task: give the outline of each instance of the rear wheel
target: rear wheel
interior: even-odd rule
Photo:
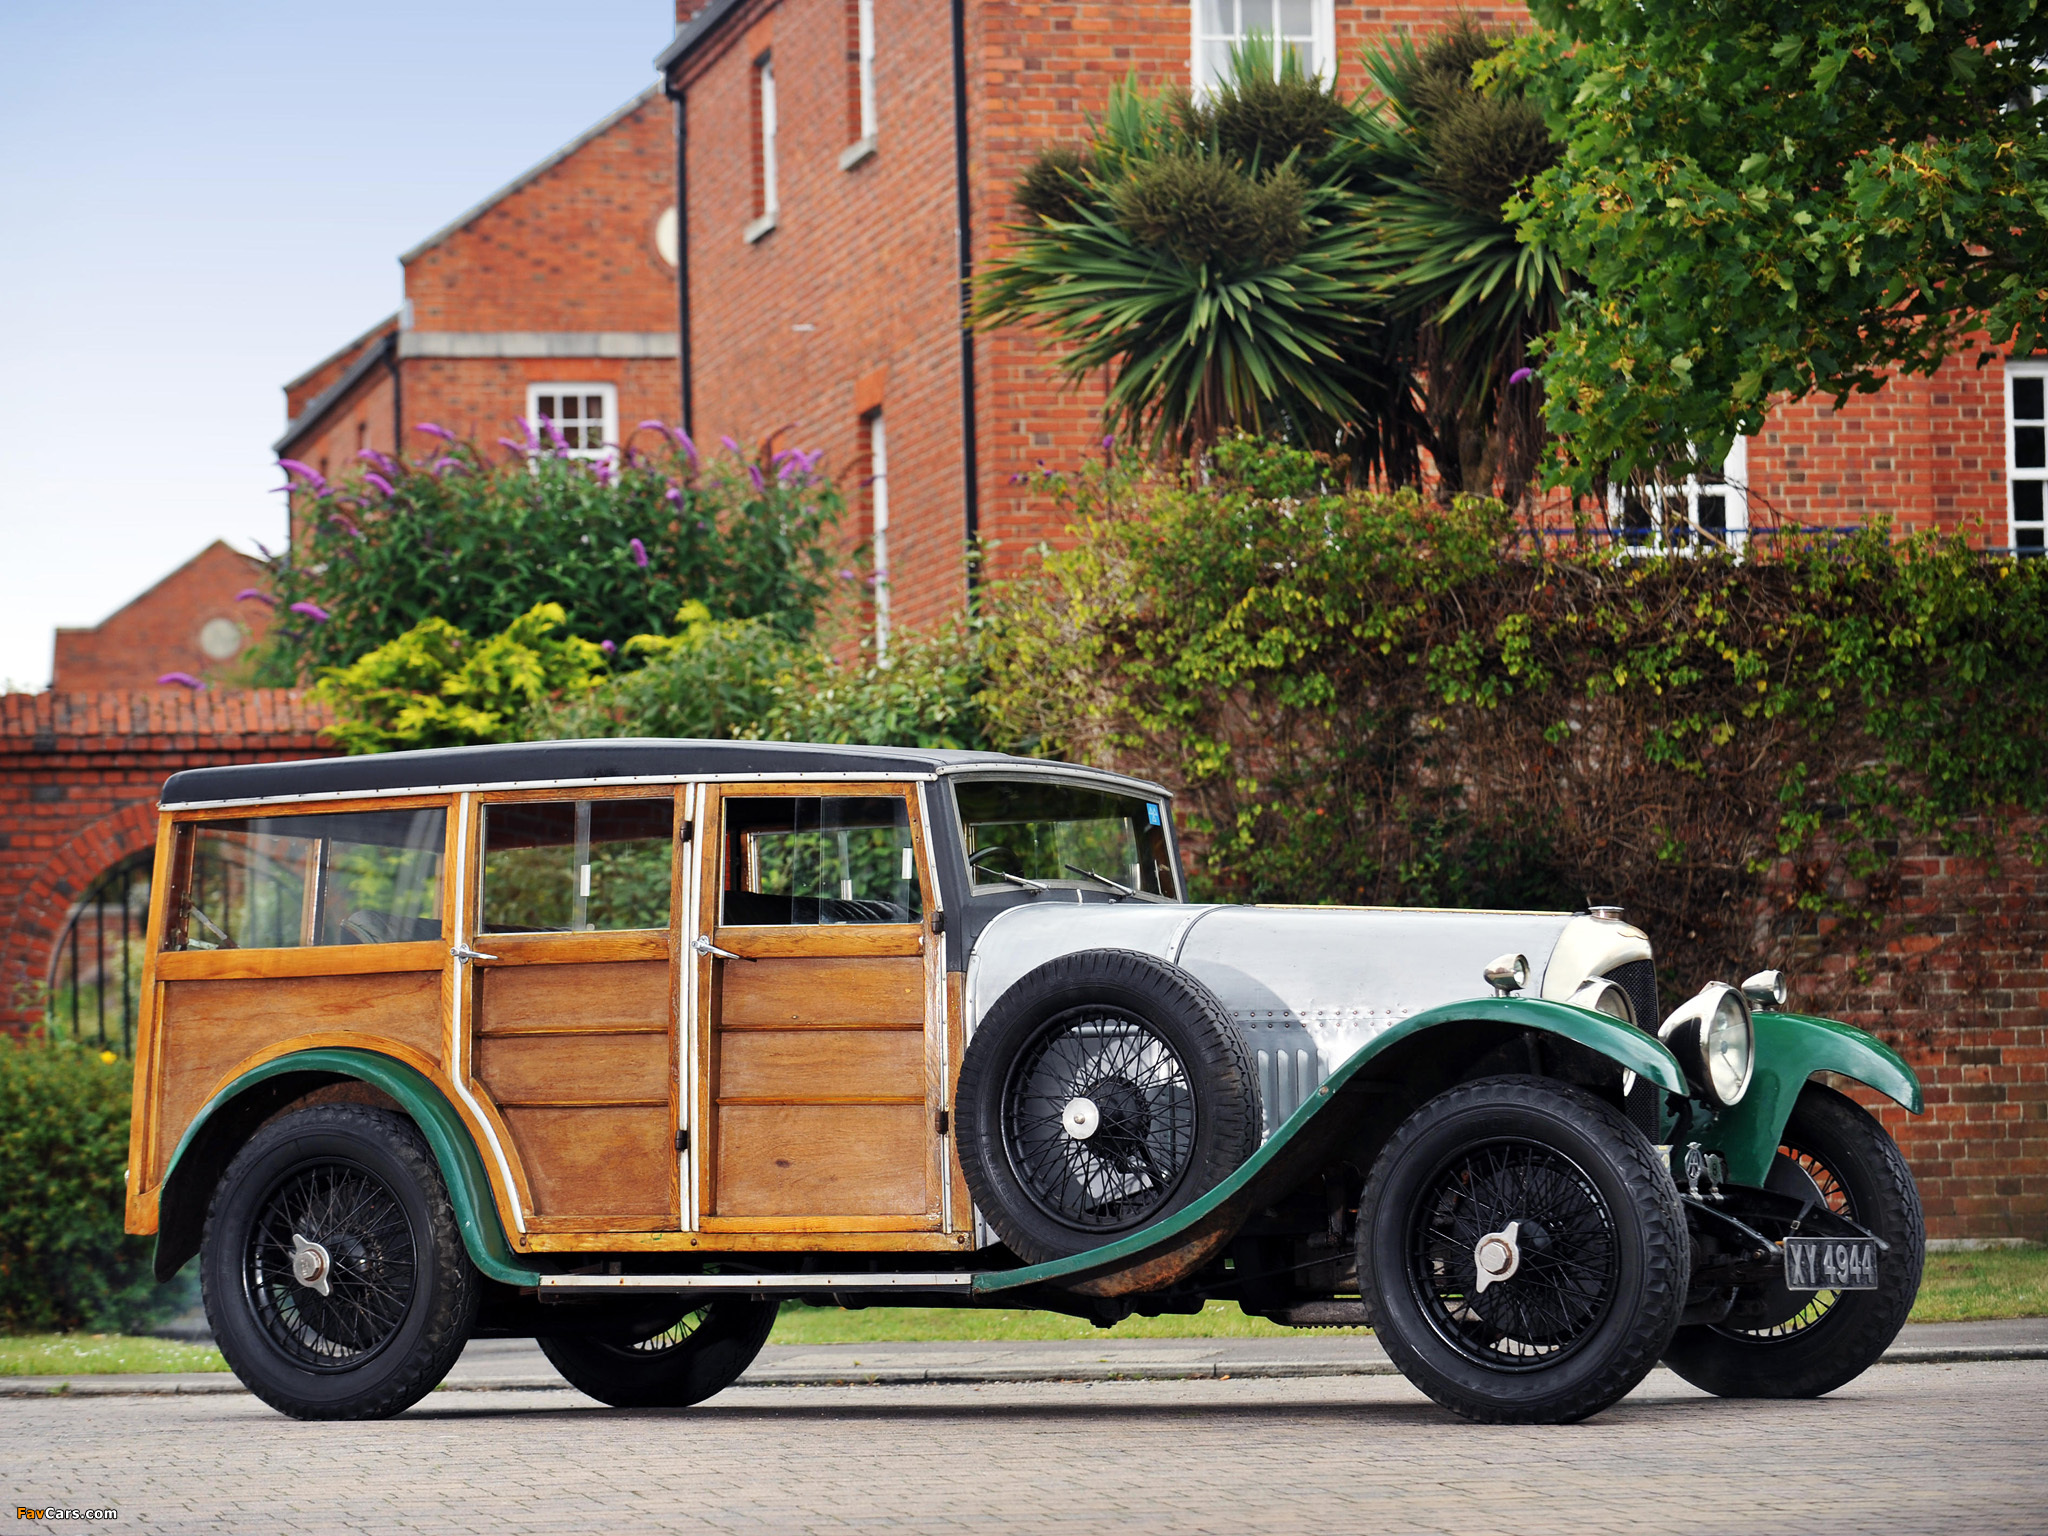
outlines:
[[[1025,975],[1000,997],[979,1025],[966,1051],[956,1097],[961,1165],[974,1201],[1009,1247],[1029,1264],[1076,1254],[1169,1214],[1214,1187],[1258,1148],[1262,1125],[1258,1086],[1244,1042],[1213,993],[1190,974],[1153,956],[1121,950],[1091,950],[1058,957]]]
[[[468,1340],[481,1292],[434,1156],[410,1120],[387,1110],[332,1104],[290,1114],[261,1129],[231,1162],[213,1197],[202,1247],[202,1288],[208,1322],[229,1365],[254,1394],[286,1414],[303,1419],[364,1419],[391,1416],[412,1405],[441,1382]]]
[[[720,1298],[692,1308],[678,1307],[676,1317],[657,1330],[637,1329],[611,1337],[586,1335],[539,1337],[538,1345],[571,1386],[616,1408],[692,1406],[733,1384],[756,1358],[769,1337],[779,1309],[778,1301],[736,1297]]]
[[[1491,1078],[1453,1088],[1421,1108],[1398,1129],[1375,1165],[1363,1197],[1359,1229],[1359,1275],[1368,1314],[1386,1352],[1413,1383],[1455,1414],[1489,1423],[1566,1423],[1596,1414],[1628,1393],[1658,1361],[1682,1312],[1691,1252],[1684,1217],[1673,1181],[1647,1140],[1614,1108],[1583,1091],[1547,1079]]]
[[[1780,1282],[1739,1289],[1729,1315],[1720,1323],[1679,1329],[1666,1356],[1666,1364],[1695,1386],[1724,1397],[1798,1398],[1819,1396],[1843,1386],[1876,1362],[1902,1329],[1916,1297],[1924,1259],[1924,1223],[1911,1173],[1897,1147],[1878,1121],[1847,1097],[1816,1083],[1804,1087],[1785,1129],[1780,1154],[1811,1179],[1831,1208],[1873,1232],[1889,1246],[1878,1261],[1877,1290],[1792,1292]]]

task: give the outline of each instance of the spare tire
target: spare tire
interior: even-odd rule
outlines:
[[[955,1104],[962,1169],[976,1205],[1004,1242],[1027,1263],[1045,1262],[1094,1248],[1188,1204],[1233,1172],[1259,1145],[1263,1125],[1259,1089],[1248,1049],[1214,993],[1188,973],[1154,956],[1124,950],[1087,950],[1052,959],[1021,978],[988,1011],[967,1047]]]

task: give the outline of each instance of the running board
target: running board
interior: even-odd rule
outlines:
[[[551,1292],[626,1290],[665,1292],[735,1291],[754,1292],[904,1290],[969,1290],[975,1277],[965,1272],[887,1273],[834,1274],[574,1274],[537,1276],[538,1291],[544,1296]]]

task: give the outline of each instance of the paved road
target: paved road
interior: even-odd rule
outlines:
[[[395,1529],[487,1533],[657,1529],[690,1532],[1146,1533],[1359,1532],[1594,1536],[1605,1532],[2040,1533],[2048,1519],[2048,1361],[1883,1366],[1828,1400],[1792,1404],[1716,1402],[1658,1371],[1627,1401],[1587,1425],[1520,1431],[1464,1426],[1395,1377],[738,1388],[695,1410],[608,1412],[569,1390],[441,1393],[395,1422],[308,1426],[280,1418],[247,1396],[41,1398],[0,1400],[0,1488],[11,1503],[118,1508],[120,1530],[308,1533]]]

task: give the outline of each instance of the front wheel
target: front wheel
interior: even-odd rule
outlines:
[[[613,1336],[569,1335],[540,1337],[537,1342],[549,1360],[573,1387],[609,1405],[624,1408],[691,1406],[723,1390],[739,1378],[765,1345],[778,1314],[779,1301],[728,1296],[689,1309],[679,1305],[675,1318],[659,1329],[640,1328]]]
[[[454,1211],[433,1155],[413,1123],[390,1110],[333,1104],[288,1114],[258,1131],[230,1163],[211,1201],[202,1248],[203,1301],[210,1326],[227,1363],[254,1394],[284,1413],[302,1419],[370,1419],[391,1416],[412,1405],[440,1382],[468,1342],[481,1290],[461,1240]]]
[[[1462,1417],[1486,1423],[1569,1423],[1598,1413],[1631,1391],[1660,1359],[1682,1313],[1690,1264],[1689,1237],[1675,1185],[1650,1144],[1617,1110],[1583,1090],[1546,1079],[1505,1076],[1459,1085],[1424,1105],[1398,1129],[1376,1163],[1363,1196],[1359,1227],[1359,1275],[1368,1316],[1389,1356],[1415,1386]]]
[[[1821,1396],[1848,1383],[1877,1361],[1903,1328],[1918,1292],[1924,1258],[1924,1224],[1915,1186],[1902,1154],[1877,1120],[1847,1097],[1817,1083],[1804,1087],[1784,1132],[1779,1157],[1799,1165],[1833,1210],[1872,1231],[1889,1246],[1879,1257],[1877,1290],[1791,1292],[1781,1282],[1742,1288],[1723,1322],[1679,1329],[1665,1358],[1675,1372],[1701,1389],[1723,1397],[1802,1398]]]

